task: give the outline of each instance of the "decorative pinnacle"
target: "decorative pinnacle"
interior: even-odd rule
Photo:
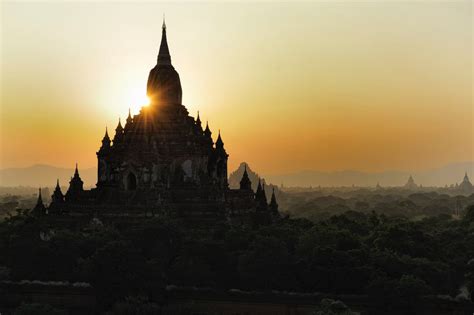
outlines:
[[[117,132],[117,130],[122,131],[123,129],[123,128],[121,124],[121,120],[119,116],[119,120],[116,130]]]
[[[165,29],[166,29],[165,17],[165,13],[163,13],[163,19],[162,28]]]

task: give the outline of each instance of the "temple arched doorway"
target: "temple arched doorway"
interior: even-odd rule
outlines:
[[[130,172],[127,177],[127,190],[136,190],[137,186],[137,180],[135,174],[134,174]]]

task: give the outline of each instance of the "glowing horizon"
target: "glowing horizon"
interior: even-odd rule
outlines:
[[[307,169],[380,171],[390,169],[417,170],[438,167],[452,162],[473,160],[472,63],[472,5],[470,1],[444,2],[348,3],[231,3],[179,4],[157,3],[2,3],[2,35],[0,168],[45,164],[68,167],[77,162],[85,168],[97,166],[96,156],[106,125],[112,138],[119,117],[126,119],[129,108],[135,115],[146,102],[146,82],[149,70],[155,65],[161,34],[161,13],[166,11],[171,61],[180,75],[183,89],[183,103],[194,118],[198,110],[204,125],[208,119],[214,138],[220,128],[229,157],[229,173],[244,160],[260,173],[275,174]]]

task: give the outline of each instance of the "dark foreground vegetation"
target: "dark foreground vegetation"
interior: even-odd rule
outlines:
[[[428,189],[415,191],[398,188],[371,190],[365,188],[353,189],[322,188],[304,191],[293,190],[289,192],[285,192],[277,196],[281,208],[290,213],[293,218],[306,218],[312,221],[318,221],[328,219],[332,216],[349,211],[355,211],[367,214],[374,212],[392,217],[397,216],[416,220],[444,214],[458,216],[470,205],[474,204],[474,194],[466,195],[450,195]]]
[[[299,292],[322,292],[337,295],[366,295],[373,302],[369,313],[382,314],[401,307],[407,312],[415,308],[419,301],[427,296],[462,302],[471,299],[470,293],[474,288],[474,207],[470,206],[459,220],[447,215],[435,216],[417,221],[411,221],[405,218],[350,211],[316,222],[300,219],[285,219],[274,225],[261,227],[229,226],[223,223],[198,229],[184,227],[180,222],[164,218],[153,218],[102,223],[96,218],[84,225],[67,226],[46,218],[37,218],[26,213],[13,216],[0,223],[0,281],[36,280],[53,281],[88,282],[94,288],[100,313],[127,306],[130,299],[141,299],[139,305],[166,305],[165,287],[171,285],[187,287],[206,287],[225,290],[233,289],[264,292],[273,290]]]

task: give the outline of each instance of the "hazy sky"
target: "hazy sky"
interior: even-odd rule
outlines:
[[[1,117],[0,168],[25,166],[41,163],[70,167],[77,161],[82,168],[96,166],[96,154],[106,125],[115,130],[119,116],[125,119],[129,106],[135,114],[144,99],[148,72],[155,65],[161,34],[162,14],[166,14],[169,45],[173,64],[180,75],[183,88],[183,102],[193,116],[200,110],[202,120],[208,120],[215,137],[220,128],[229,157],[229,170],[242,161],[248,161],[252,168],[267,174],[283,173],[304,169],[330,170],[347,169],[378,171],[389,169],[417,170],[440,166],[455,161],[473,160],[473,87],[472,74],[473,14],[471,1],[402,1],[366,2],[358,1],[283,3],[233,3],[67,2],[1,2]]]

